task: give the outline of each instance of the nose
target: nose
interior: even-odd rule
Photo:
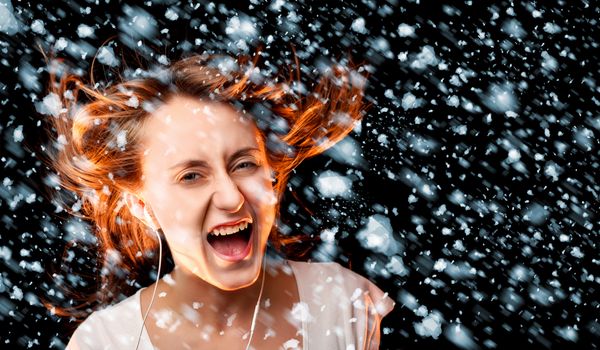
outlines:
[[[227,174],[216,178],[215,185],[215,191],[213,195],[213,201],[215,206],[220,209],[225,211],[234,213],[240,210],[244,202],[244,198],[237,185]]]

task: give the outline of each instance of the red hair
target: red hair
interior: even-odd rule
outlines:
[[[291,172],[305,159],[320,154],[347,135],[361,118],[366,107],[363,101],[364,77],[350,68],[337,65],[328,70],[308,94],[295,91],[293,77],[265,79],[256,74],[257,61],[246,57],[213,56],[194,56],[175,62],[166,69],[148,73],[144,76],[119,82],[103,90],[85,84],[78,76],[65,74],[58,81],[52,74],[50,92],[62,102],[63,109],[50,120],[49,134],[54,141],[46,160],[58,174],[62,188],[75,193],[81,203],[80,211],[69,211],[93,223],[102,260],[112,252],[119,252],[118,266],[132,278],[138,276],[148,259],[147,252],[158,252],[158,240],[147,232],[148,228],[131,214],[122,197],[123,191],[134,191],[141,186],[141,148],[138,141],[139,132],[154,107],[177,94],[181,94],[228,103],[253,114],[266,145],[269,162],[276,175],[275,189],[281,199]],[[125,284],[109,272],[101,274],[101,285],[96,289],[104,291],[91,296],[79,309],[94,304],[109,304],[118,298]],[[280,248],[291,240],[274,230],[271,239],[276,248]],[[89,313],[89,308],[82,312],[62,311],[56,313],[81,318]],[[119,136],[126,133],[127,143],[124,148],[119,145]]]

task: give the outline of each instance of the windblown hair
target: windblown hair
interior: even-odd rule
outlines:
[[[93,224],[101,259],[110,259],[111,254],[118,253],[118,259],[112,259],[131,281],[144,272],[142,267],[147,265],[150,254],[158,251],[158,239],[148,232],[149,228],[131,214],[123,199],[123,191],[135,191],[141,187],[141,162],[143,150],[138,142],[140,131],[153,110],[175,95],[184,95],[207,100],[227,103],[252,114],[267,148],[269,164],[276,173],[275,191],[281,199],[291,172],[305,159],[320,154],[347,135],[361,118],[365,108],[363,96],[365,78],[350,67],[333,65],[307,93],[293,76],[267,79],[261,76],[255,58],[204,55],[189,57],[176,62],[165,69],[150,71],[131,79],[121,78],[119,82],[103,89],[93,82],[87,86],[79,76],[65,73],[58,77],[52,73],[50,91],[63,107],[58,114],[48,118],[50,123],[48,131],[54,146],[48,148],[47,162],[57,174],[62,188],[76,194],[81,208],[75,212],[65,205],[70,214],[79,216]],[[99,307],[112,303],[127,289],[126,281],[107,270],[100,273],[95,295],[89,295],[88,302],[57,314],[82,319],[92,311],[92,305]],[[271,244],[280,249],[290,238],[274,230],[271,234]],[[127,143],[121,142],[125,135]]]

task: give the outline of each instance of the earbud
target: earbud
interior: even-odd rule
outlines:
[[[155,215],[152,215],[148,209],[148,204],[144,205],[144,215],[148,222],[155,226],[156,223],[156,230],[160,230],[160,226],[159,228],[158,225],[157,221],[154,216]]]
[[[144,214],[146,218],[150,219],[154,218],[152,216],[149,212],[146,205],[145,204],[143,211],[144,209]]]
[[[135,216],[139,219],[142,220],[146,219],[151,218],[150,214],[146,207],[147,204],[145,203],[138,197],[134,194],[130,193],[124,193],[124,198],[127,205],[129,209],[131,214]]]

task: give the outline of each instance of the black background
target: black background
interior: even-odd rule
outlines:
[[[44,142],[41,123],[47,116],[37,114],[34,105],[46,95],[47,69],[38,45],[46,52],[60,36],[86,49],[87,53],[65,50],[54,53],[87,73],[97,49],[104,43],[126,53],[131,33],[121,31],[119,24],[126,16],[124,8],[137,6],[155,17],[157,32],[141,41],[148,51],[138,50],[141,58],[154,62],[160,53],[172,61],[189,52],[240,52],[226,32],[227,19],[248,15],[260,34],[249,42],[249,53],[271,34],[273,39],[263,50],[274,65],[293,62],[292,46],[300,59],[303,79],[310,83],[312,69],[325,60],[348,58],[371,66],[367,93],[371,106],[360,131],[350,135],[361,147],[363,164],[336,161],[331,152],[305,162],[296,171],[282,207],[282,220],[293,229],[318,237],[322,230],[337,227],[337,251],[330,255],[319,253],[320,242],[314,243],[314,259],[332,259],[371,279],[397,301],[396,309],[383,321],[382,349],[464,348],[597,348],[600,333],[598,291],[600,280],[598,237],[598,136],[600,129],[598,74],[598,7],[593,2],[577,1],[517,2],[447,1],[284,2],[279,11],[272,8],[278,2],[223,3],[160,1],[130,4],[83,1],[45,2],[12,1],[12,10],[19,23],[18,33],[0,33],[0,100],[2,140],[1,162],[3,185],[0,190],[3,229],[0,233],[0,348],[63,348],[73,330],[67,319],[57,319],[40,304],[54,283],[51,273],[58,267],[67,241],[75,235],[66,227],[67,219],[45,198],[47,173],[36,156]],[[397,256],[407,271],[397,275],[386,268],[392,256],[367,248],[357,234],[374,214],[389,218],[393,240],[398,242]],[[327,169],[354,178],[352,197],[325,199],[315,187],[315,177]],[[441,316],[441,334],[435,338],[418,334],[414,327],[432,312]],[[504,110],[489,96],[493,86],[508,86],[515,103]],[[433,49],[436,61],[420,69],[413,64],[425,46]],[[74,251],[82,258],[70,260],[76,270],[93,264],[93,252]],[[434,194],[426,195],[405,175],[416,174],[430,185]],[[410,93],[423,102],[418,107],[405,109],[401,100]],[[94,37],[79,38],[76,30],[81,23],[94,27]],[[452,333],[458,326],[471,342],[454,343]],[[416,29],[413,36],[399,36],[398,27],[404,23]],[[356,18],[364,18],[366,31],[351,29]],[[44,33],[30,30],[35,19],[44,21]],[[169,7],[179,14],[175,21],[164,16]],[[449,267],[442,271],[434,267],[441,258]],[[553,166],[562,170],[554,177],[547,170]],[[98,73],[111,75],[99,64]],[[448,103],[456,95],[461,103]],[[508,157],[518,151],[520,159]],[[465,274],[457,276],[451,266]],[[421,141],[430,140],[428,149]]]

